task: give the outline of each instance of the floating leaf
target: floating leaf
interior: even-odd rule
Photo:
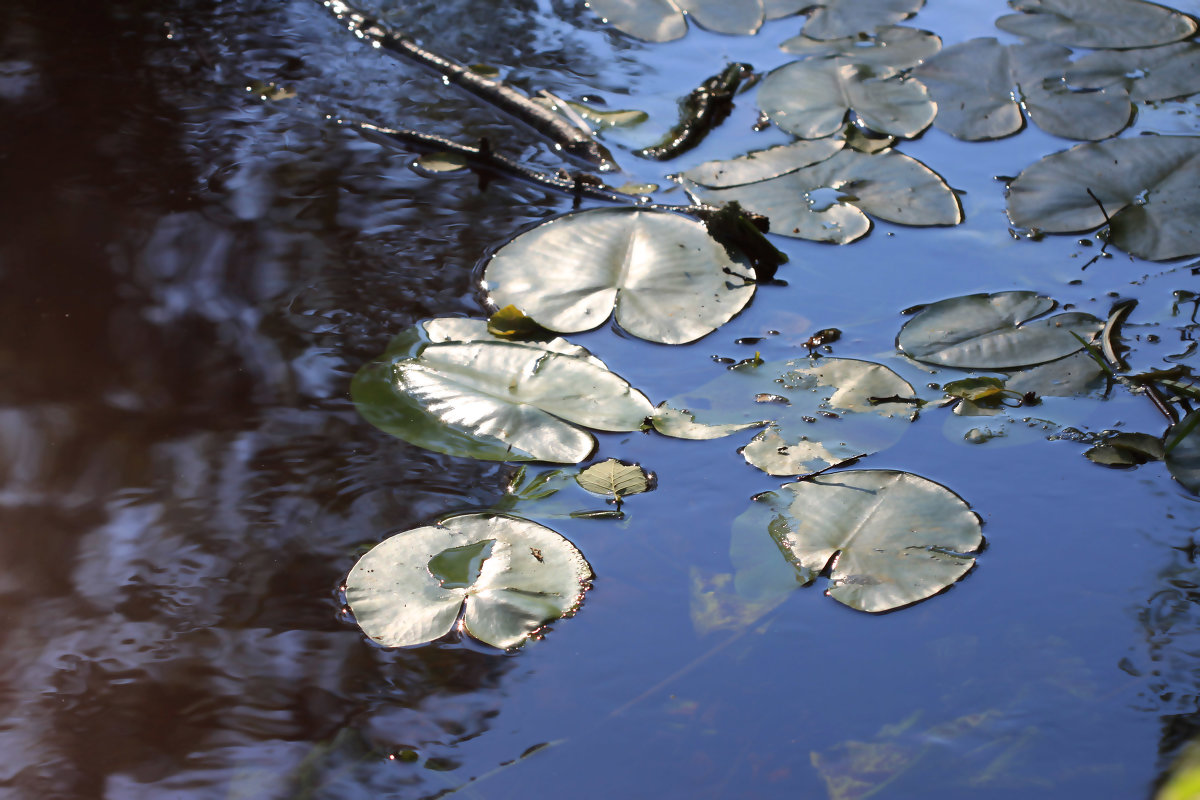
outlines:
[[[793,359],[730,370],[721,377],[676,400],[673,404],[706,409],[706,413],[717,415],[775,415],[775,422],[742,449],[748,462],[772,475],[797,475],[822,468],[860,454],[878,451],[896,441],[917,413],[913,387],[885,366],[860,360],[826,357]],[[753,402],[758,397],[770,400],[769,406]]]
[[[848,113],[853,110],[865,126],[878,132],[909,138],[925,129],[934,119],[937,109],[923,84],[915,80],[903,80],[896,69],[858,64],[844,56],[825,59],[793,62],[771,72],[763,81],[758,93],[758,105],[779,128],[803,139],[816,139],[834,134],[841,129]]]
[[[769,424],[765,421],[756,421],[741,423],[710,424],[697,421],[694,414],[687,410],[672,408],[665,402],[655,408],[650,422],[658,432],[671,437],[695,440],[707,440],[721,438],[742,431]]]
[[[996,369],[1037,364],[1054,360],[1080,350],[1082,346],[1075,335],[1086,337],[1098,332],[1102,323],[1093,316],[1078,312],[1069,312],[1046,318],[1037,319],[1057,306],[1054,300],[1026,291],[1011,291],[992,294],[976,294],[944,300],[929,305],[905,324],[897,337],[897,346],[913,359],[923,362],[966,369]]]
[[[1010,6],[1021,13],[1002,16],[994,23],[1001,29],[1020,36],[1073,47],[1118,49],[1156,46],[1187,38],[1196,31],[1196,22],[1180,12],[1138,0],[1010,0]]]
[[[910,225],[954,225],[962,221],[961,207],[955,194],[939,176],[919,161],[892,150],[872,155],[853,150],[842,150],[829,159],[758,183],[719,189],[708,189],[685,179],[684,186],[700,201],[716,205],[737,200],[746,210],[770,217],[772,233],[798,238],[847,244],[867,234],[871,226],[868,214],[893,222]],[[834,200],[820,200],[821,190],[833,190]]]
[[[601,17],[602,21],[633,37],[650,42],[665,42],[680,38],[688,32],[685,17],[678,7],[668,0],[588,0],[587,5],[595,13]]]
[[[600,109],[587,105],[566,100],[565,105],[582,119],[601,128],[620,127],[631,127],[645,122],[650,116],[644,111],[627,109]],[[560,108],[555,98],[537,97],[535,101],[556,111]]]
[[[1161,438],[1142,433],[1131,433],[1121,432],[1108,437],[1102,442],[1085,451],[1084,456],[1098,464],[1113,467],[1128,467],[1143,464],[1153,460],[1162,460],[1164,456],[1164,446]]]
[[[943,386],[943,391],[949,396],[968,400],[974,403],[997,403],[1007,396],[1004,380],[992,377],[975,377],[949,382]]]
[[[1066,73],[1067,84],[1077,89],[1092,90],[1116,86],[1124,88],[1134,103],[1164,100],[1189,95],[1200,92],[1200,46],[1194,42],[1180,42],[1159,47],[1121,51],[1097,51],[1077,60]]]
[[[941,47],[941,38],[931,32],[907,27],[890,26],[880,29],[870,36],[857,35],[829,40],[818,40],[805,35],[794,37],[783,42],[780,47],[786,52],[805,58],[822,58],[841,55],[847,60],[858,64],[899,69],[910,68],[938,52]]]
[[[520,518],[483,514],[467,514],[448,518],[438,525],[413,529],[389,537],[366,553],[351,570],[346,581],[346,598],[358,624],[370,638],[385,647],[411,646],[434,640],[452,631],[460,617],[463,631],[485,643],[503,649],[518,647],[543,626],[578,609],[593,572],[585,559],[569,541],[548,528]]]
[[[711,188],[722,188],[759,182],[780,176],[828,159],[842,149],[846,140],[841,137],[830,137],[825,139],[804,140],[759,151],[755,151],[734,159],[708,161],[682,173],[681,177],[700,185]]]
[[[634,335],[657,342],[677,344],[698,340],[729,320],[747,304],[755,291],[749,266],[732,261],[723,246],[712,239],[702,224],[671,213],[623,208],[602,208],[566,215],[539,226],[511,240],[494,254],[483,272],[491,301],[497,306],[515,304],[548,329],[563,332],[585,331],[601,325],[614,311],[617,324]]]
[[[713,32],[734,35],[751,35],[758,31],[764,20],[764,9],[762,0],[673,0],[698,25]]]
[[[1192,412],[1169,430],[1165,439],[1165,459],[1168,470],[1182,486],[1194,494],[1200,494],[1200,410]]]
[[[808,584],[828,568],[830,580],[828,595],[847,606],[869,612],[882,612],[909,605],[941,592],[968,572],[983,542],[980,520],[960,497],[941,485],[909,473],[886,470],[843,471],[785,485],[778,491],[758,496],[755,514],[760,531],[774,539],[803,582]]]
[[[575,462],[585,460],[595,447],[595,439],[579,425],[601,430],[639,430],[653,409],[648,399],[584,350],[558,339],[548,343],[521,343],[478,338],[466,341],[449,340],[421,342],[419,335],[408,333],[381,359],[363,367],[352,382],[351,392],[360,413],[374,425],[413,444],[442,453],[489,460]],[[479,327],[426,324],[440,335],[458,326],[471,336]]]
[[[509,305],[498,310],[489,317],[487,324],[487,331],[494,336],[511,339],[521,339],[542,337],[549,332],[513,305]]]
[[[646,492],[650,486],[646,472],[639,465],[628,465],[611,458],[603,462],[591,466],[581,472],[576,479],[580,486],[589,492],[618,499],[631,495]]]
[[[1098,91],[1074,92],[1061,77],[1069,67],[1070,49],[1050,44],[1001,45],[995,38],[978,38],[947,48],[914,70],[914,75],[926,84],[939,109],[934,126],[964,140],[996,139],[1019,131],[1023,124],[1022,107],[1039,127],[1054,135],[1078,139],[1104,139],[1116,134],[1128,124],[1133,114],[1128,92],[1118,84]]]
[[[1081,145],[1046,157],[1026,168],[1010,185],[1008,195],[1008,215],[1015,225],[1055,233],[1086,231],[1101,225],[1109,218],[1110,243],[1140,257],[1155,261],[1200,253],[1200,136],[1144,136]]]
[[[1030,392],[1039,397],[1070,397],[1083,395],[1104,388],[1107,373],[1085,349],[1074,354],[1039,365],[1008,373],[1007,388],[1020,396]]]
[[[894,24],[915,14],[924,5],[924,0],[822,0],[808,5],[816,5],[803,29],[804,34],[811,38],[825,40],[854,36],[860,33],[870,33],[881,27]]]

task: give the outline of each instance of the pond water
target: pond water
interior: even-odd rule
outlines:
[[[643,434],[602,434],[597,457],[638,461],[658,476],[657,490],[627,500],[625,521],[581,520],[520,508],[576,543],[597,575],[581,611],[520,651],[503,653],[463,638],[393,651],[372,646],[343,611],[339,587],[357,557],[388,534],[500,502],[512,468],[427,452],[381,433],[356,414],[349,379],[401,330],[431,316],[481,316],[476,263],[521,229],[571,209],[571,200],[514,181],[416,175],[405,157],[327,122],[326,114],[477,140],[550,170],[559,162],[534,135],[416,66],[397,62],[356,42],[313,0],[116,0],[6,5],[0,12],[0,270],[6,307],[0,322],[0,610],[0,798],[206,798],[637,797],[986,797],[1148,797],[1181,746],[1200,731],[1198,506],[1157,461],[1126,472],[1089,463],[1077,442],[1047,439],[1057,426],[926,410],[899,443],[863,461],[864,467],[908,470],[951,487],[981,515],[988,544],[975,570],[944,594],[894,613],[867,616],[802,587],[765,614],[742,617],[729,589],[731,528],[752,497],[781,483],[745,464],[734,439],[694,442]],[[1185,349],[1186,318],[1170,316],[1175,291],[1200,289],[1191,260],[1152,264],[1109,249],[1087,235],[1035,238],[1010,234],[1001,180],[1071,143],[1030,127],[1008,140],[966,144],[934,129],[899,148],[934,168],[962,195],[964,225],[924,230],[877,222],[867,239],[841,247],[774,237],[792,259],[739,317],[698,343],[677,348],[648,344],[608,327],[573,337],[657,402],[708,382],[726,369],[712,357],[781,359],[808,354],[801,342],[821,327],[842,329],[834,354],[885,362],[918,387],[939,380],[893,350],[903,308],[972,292],[1031,289],[1105,318],[1115,296],[1139,299],[1130,335],[1157,334],[1138,354],[1145,368]],[[732,60],[766,71],[791,60],[777,45],[800,31],[801,17],[769,22],[756,37],[723,37],[696,28],[672,44],[639,44],[604,27],[580,2],[442,0],[373,6],[428,46],[468,64],[494,64],[516,86],[648,111],[649,122],[608,139],[630,180],[664,184],[663,174],[788,140],[779,130],[752,132],[757,113],[750,95],[702,146],[668,165],[636,160],[627,150],[652,143],[674,123],[677,99]],[[1106,400],[1051,400],[1031,415],[1091,432],[1112,428],[1161,434],[1165,423],[1148,401],[1118,389]],[[996,0],[933,0],[911,23],[940,33],[947,45],[981,35],[1017,41],[991,24],[1008,9]],[[1145,106],[1129,132],[1200,133],[1195,99]],[[984,425],[1006,434],[981,445],[964,442],[966,430]]]

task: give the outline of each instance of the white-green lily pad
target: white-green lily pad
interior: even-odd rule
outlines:
[[[793,62],[773,71],[763,80],[758,93],[757,104],[777,126],[800,138],[813,139],[829,136],[841,130],[848,113],[853,111],[865,126],[875,131],[909,139],[926,128],[934,119],[937,109],[921,81],[902,78],[899,71],[890,67],[877,67],[856,63],[847,56]]]
[[[1092,91],[1073,91],[1062,77],[1070,66],[1070,49],[1056,45],[1042,43],[1005,46],[993,38],[978,38],[947,48],[915,69],[913,74],[926,84],[939,109],[934,125],[960,139],[977,140],[1000,138],[1018,132],[1023,125],[1022,108],[1042,130],[1066,138],[1098,140],[1113,136],[1128,124],[1133,113],[1128,93],[1123,86],[1115,84]]]
[[[809,38],[826,40],[854,36],[861,33],[870,33],[881,27],[894,24],[914,15],[924,4],[924,0],[818,0],[807,5],[816,6],[802,30]]]
[[[483,273],[490,300],[498,307],[514,304],[544,327],[561,333],[594,329],[614,314],[617,325],[635,336],[662,343],[679,344],[694,341],[712,332],[742,310],[754,294],[753,272],[747,264],[730,259],[724,246],[713,239],[702,224],[675,214],[627,208],[601,208],[570,214],[550,221],[512,239],[490,258]]]
[[[1079,232],[1093,229],[1109,221],[1110,243],[1128,252],[1150,260],[1162,260],[1200,253],[1200,136],[1143,136],[1081,145],[1048,156],[1026,168],[1008,187],[1008,215],[1015,225],[1055,233]]]
[[[363,367],[352,381],[351,392],[359,412],[372,424],[406,441],[436,452],[488,460],[575,463],[586,459],[595,448],[595,438],[579,426],[600,430],[623,431],[639,430],[654,410],[647,398],[581,348],[559,340],[546,344],[512,342],[479,336],[468,340],[434,339],[418,330],[403,333],[382,358]],[[443,337],[458,327],[460,335],[475,337],[486,324],[454,320],[429,323],[423,328]]]
[[[884,68],[907,69],[936,54],[941,48],[941,38],[928,31],[899,26],[889,26],[880,29],[871,35],[858,35],[829,40],[818,40],[805,35],[796,36],[783,42],[780,47],[784,51],[803,58],[821,58],[841,56],[850,62]]]
[[[1197,31],[1195,21],[1180,12],[1140,0],[1010,0],[1009,5],[1021,13],[1002,16],[995,21],[998,28],[1020,36],[1072,47],[1099,49],[1108,48],[1119,49],[1156,46],[1187,38]]]
[[[778,491],[757,496],[755,506],[739,522],[773,540],[782,557],[791,565],[801,583],[808,584],[829,569],[828,596],[852,608],[875,613],[893,610],[930,597],[951,586],[974,566],[974,556],[983,545],[980,520],[963,499],[942,485],[909,473],[886,470],[854,470],[828,474],[785,485]],[[741,573],[752,569],[771,578],[774,585],[782,583],[770,567],[735,563]]]
[[[684,185],[697,200],[717,205],[737,200],[745,210],[768,216],[772,233],[790,237],[844,244],[860,238],[869,232],[871,225],[869,215],[900,224],[919,226],[955,225],[964,219],[958,199],[942,178],[919,161],[893,150],[872,154],[843,149],[828,159],[761,182],[712,190],[685,179]],[[833,201],[818,200],[822,189],[832,189]]]
[[[681,177],[707,188],[721,188],[754,183],[774,178],[830,158],[843,148],[846,140],[838,135],[821,139],[803,140],[750,153],[733,159],[708,161],[681,173]]]
[[[1078,312],[1068,312],[1051,317],[1043,317],[1057,305],[1052,299],[1027,291],[1012,291],[993,294],[976,294],[939,301],[926,307],[904,325],[897,338],[897,347],[913,359],[927,363],[966,369],[999,369],[1034,365],[1055,360],[1084,349],[1077,336],[1086,340],[1100,330],[1102,322],[1091,315]]]
[[[1200,92],[1200,46],[1194,42],[1180,42],[1158,47],[1119,51],[1098,51],[1085,56],[1073,63],[1066,74],[1066,82],[1075,89],[1088,90],[1103,89],[1114,86],[1124,88],[1134,103],[1150,102],[1186,96]]]
[[[547,624],[574,612],[581,603],[593,572],[581,553],[561,535],[536,523],[513,517],[484,514],[468,514],[448,518],[438,525],[413,529],[389,537],[366,553],[351,570],[346,581],[346,599],[358,624],[371,639],[386,648],[421,644],[442,637],[458,626],[466,633],[487,644],[504,649],[518,647]]]
[[[1200,495],[1200,410],[1191,413],[1169,430],[1165,438],[1165,460],[1168,469],[1174,478],[1191,493]]]
[[[697,440],[709,440],[723,437],[749,429],[762,427],[769,422],[760,420],[742,423],[723,423],[711,424],[697,421],[693,413],[684,409],[670,408],[669,403],[665,402],[656,407],[651,419],[652,426],[659,432],[670,437]]]
[[[764,21],[765,11],[761,0],[673,0],[696,24],[709,31],[732,35],[751,35],[757,32]]]
[[[648,42],[665,42],[680,38],[687,33],[687,23],[681,10],[669,0],[588,0],[587,6],[605,22],[626,34]]]
[[[748,462],[771,475],[797,475],[821,469],[853,456],[879,451],[900,439],[916,412],[914,388],[884,365],[860,360],[826,357],[772,362],[730,370],[717,379],[674,400],[672,404],[703,410],[703,414],[724,419],[774,417],[774,422],[751,441],[741,452]]]
[[[649,487],[649,479],[645,470],[638,465],[625,464],[615,459],[610,458],[603,462],[591,466],[582,471],[576,478],[579,485],[587,491],[615,499],[648,491]]]

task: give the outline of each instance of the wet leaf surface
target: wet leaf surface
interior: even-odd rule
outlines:
[[[861,33],[870,33],[883,26],[895,24],[915,14],[924,4],[924,0],[824,0],[809,5],[816,6],[803,29],[804,34],[815,39],[827,40],[848,37]]]
[[[439,525],[412,529],[387,538],[364,555],[351,570],[346,581],[346,598],[358,624],[372,640],[384,647],[412,646],[438,639],[453,630],[461,614],[461,630],[486,644],[503,649],[518,647],[543,626],[576,610],[593,574],[586,560],[569,541],[548,528],[520,518],[482,514],[468,514],[447,518]]]
[[[591,466],[582,471],[576,479],[580,486],[590,492],[618,499],[626,496],[646,492],[649,488],[649,481],[646,473],[640,466],[625,464],[615,459],[610,459]]]
[[[929,31],[900,26],[888,26],[868,35],[858,35],[829,40],[818,40],[805,35],[796,36],[781,43],[781,49],[802,58],[820,58],[840,56],[853,63],[883,68],[907,69],[932,56],[941,49],[941,38]]]
[[[995,22],[998,28],[1020,36],[1073,47],[1094,48],[1125,48],[1148,47],[1165,44],[1189,37],[1196,31],[1196,23],[1183,13],[1139,0],[1010,0],[1010,5],[1021,13],[1002,16]]]

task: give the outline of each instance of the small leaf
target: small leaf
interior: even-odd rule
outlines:
[[[646,472],[639,465],[628,465],[611,458],[603,462],[591,466],[582,471],[576,479],[580,486],[589,492],[618,499],[631,495],[646,492],[650,486]]]
[[[370,638],[385,647],[412,646],[442,637],[453,629],[462,611],[462,630],[483,642],[502,649],[517,647],[546,624],[577,610],[592,576],[591,567],[575,547],[558,533],[532,522],[514,517],[484,514],[466,514],[448,518],[438,525],[417,528],[391,536],[370,550],[352,568],[346,580],[346,598],[358,624]]]
[[[943,391],[949,396],[969,400],[975,403],[986,402],[997,402],[1007,395],[1004,380],[992,377],[975,377],[949,382],[943,386]]]
[[[1032,292],[1014,291],[991,294],[977,294],[943,300],[929,305],[905,324],[897,337],[897,347],[916,361],[966,369],[996,369],[1037,364],[1060,358],[1080,350],[1082,346],[1076,336],[1089,336],[1098,332],[1102,323],[1092,315],[1070,312],[1047,318],[1040,316],[1055,308],[1055,301]]]
[[[497,337],[517,340],[546,337],[550,332],[524,313],[518,308],[511,304],[494,312],[487,322],[487,331]]]
[[[445,152],[438,152],[422,155],[413,162],[413,167],[420,171],[431,173],[444,173],[464,170],[468,167],[465,156],[459,153]]]
[[[1162,460],[1164,456],[1164,446],[1161,438],[1141,433],[1128,433],[1122,432],[1109,437],[1102,442],[1085,451],[1084,456],[1098,464],[1111,467],[1128,467],[1143,464],[1153,460]]]

